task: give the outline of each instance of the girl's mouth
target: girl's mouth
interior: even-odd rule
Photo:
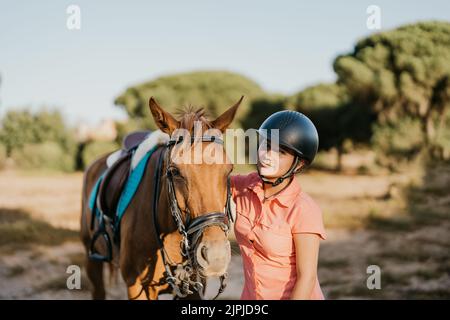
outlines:
[[[260,161],[260,164],[264,167],[271,167],[272,165],[273,164],[269,161]]]

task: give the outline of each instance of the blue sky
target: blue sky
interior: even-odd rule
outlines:
[[[124,118],[124,113],[113,104],[114,98],[129,86],[167,74],[197,70],[227,70],[241,73],[256,81],[267,91],[289,94],[316,83],[335,80],[332,63],[337,54],[349,52],[357,40],[373,32],[366,27],[367,7],[374,4],[381,8],[381,31],[421,20],[450,20],[450,1],[313,1],[261,1],[251,0],[205,1],[55,1],[8,1],[0,0],[0,72],[2,79],[0,90],[0,117],[6,110],[26,107],[37,109],[43,106],[60,109],[70,124],[85,122],[94,124],[104,118]],[[81,8],[81,30],[71,31],[66,28],[67,8],[72,3]]]

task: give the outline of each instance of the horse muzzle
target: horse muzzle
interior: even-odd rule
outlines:
[[[195,252],[195,258],[202,274],[207,277],[212,277],[221,276],[225,274],[231,259],[231,253],[230,242],[227,240],[223,241],[203,241],[196,247]]]

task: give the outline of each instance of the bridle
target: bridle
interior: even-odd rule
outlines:
[[[227,195],[226,199],[225,212],[212,212],[201,215],[192,219],[188,209],[184,210],[185,216],[185,223],[183,220],[182,211],[179,206],[176,196],[173,178],[173,175],[169,169],[170,165],[170,157],[173,146],[177,145],[184,140],[184,136],[180,136],[175,139],[171,139],[165,144],[164,148],[159,157],[157,167],[155,173],[155,192],[153,200],[153,220],[156,232],[159,248],[165,269],[164,275],[164,279],[172,288],[177,297],[182,298],[193,293],[192,289],[198,292],[202,299],[204,289],[201,281],[200,268],[195,258],[194,252],[197,247],[199,239],[206,228],[213,226],[220,226],[227,235],[230,228],[230,221],[233,221],[230,204],[231,193],[230,184],[230,176],[227,177]],[[167,177],[169,209],[175,222],[178,230],[182,237],[180,245],[181,252],[183,259],[183,263],[175,263],[171,261],[164,247],[159,228],[157,216],[158,212],[158,206],[160,194],[161,176],[163,161],[165,161],[165,172],[164,177]],[[223,140],[215,136],[204,136],[200,137],[191,137],[191,145],[195,142],[209,142],[223,144]],[[220,287],[215,299],[222,293],[226,286],[225,281],[227,274],[220,276]],[[175,268],[175,272],[172,272],[171,267]],[[195,275],[196,279],[192,279]]]

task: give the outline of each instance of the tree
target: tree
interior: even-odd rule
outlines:
[[[48,142],[55,142],[62,148],[64,152],[73,152],[75,148],[75,142],[71,132],[66,126],[62,117],[58,111],[49,111],[44,109],[33,114],[28,110],[12,110],[7,112],[1,122],[0,135],[0,141],[5,145],[7,154],[9,157],[14,149],[21,149],[27,144],[38,144]]]
[[[408,25],[389,31],[376,34],[361,40],[356,45],[352,53],[337,57],[334,62],[334,69],[339,77],[337,83],[345,87],[350,97],[351,104],[367,108],[376,113],[377,126],[387,125],[391,126],[404,117],[419,118],[425,146],[429,147],[436,143],[438,135],[445,125],[446,113],[449,108],[450,46],[450,23],[444,22],[423,22],[415,24]]]
[[[205,107],[212,118],[224,112],[227,107],[232,104],[244,94],[245,98],[239,109],[237,116],[238,121],[244,119],[249,109],[250,104],[253,99],[263,95],[264,93],[261,87],[251,80],[241,75],[235,73],[220,71],[202,71],[196,72],[184,73],[161,77],[154,80],[130,87],[115,100],[115,104],[124,109],[132,119],[138,118],[143,119],[145,125],[150,128],[154,128],[148,109],[148,102],[150,97],[153,96],[163,105],[167,106],[169,112],[175,112],[179,108],[183,106],[192,105],[196,107]]]
[[[20,149],[28,142],[34,142],[35,140],[33,132],[34,121],[33,116],[29,110],[25,110],[23,111],[8,111],[2,120],[2,125],[0,133],[0,141],[4,144],[6,148],[6,153],[9,157],[14,148]]]
[[[308,87],[301,91],[291,96],[287,101],[288,105],[295,109],[302,110],[300,109],[308,110],[329,108],[332,109],[336,108],[340,106],[348,101],[348,96],[346,91],[344,87],[334,83],[319,83],[319,84]]]
[[[245,118],[241,120],[242,126],[244,130],[251,129],[258,129],[264,120],[272,114],[279,111],[286,109],[285,103],[286,97],[279,95],[268,95],[257,99],[255,99],[252,101],[248,112]]]
[[[319,136],[319,150],[328,150],[335,147],[337,151],[337,166],[336,170],[340,170],[342,166],[342,156],[344,152],[344,145],[345,141],[350,140],[354,143],[367,143],[370,141],[372,116],[370,112],[351,101],[345,87],[335,83],[321,83],[309,87],[290,97],[287,101],[288,108],[296,110],[303,113],[310,118],[317,128]]]

